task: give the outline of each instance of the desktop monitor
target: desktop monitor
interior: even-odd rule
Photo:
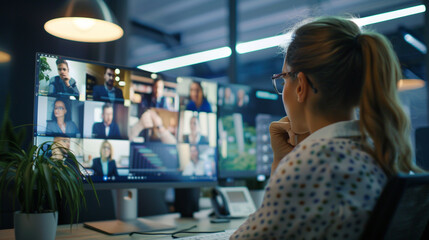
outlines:
[[[58,142],[73,152],[82,166],[80,171],[90,176],[97,189],[124,189],[170,187],[189,187],[214,186],[217,182],[216,158],[217,84],[203,81],[196,81],[190,78],[171,78],[142,70],[117,66],[43,53],[37,53],[36,58],[34,140],[37,145],[47,141]],[[127,216],[126,209],[137,209],[135,200],[130,207],[122,206],[122,191],[118,191],[117,215],[124,219],[136,219],[136,210]],[[147,229],[126,228],[125,232],[135,230],[145,231],[168,228],[159,224],[148,224]],[[111,222],[95,226],[109,229],[113,227]]]
[[[270,174],[271,166],[273,159],[273,154],[270,143],[269,124],[274,121],[277,121],[285,115],[285,111],[280,96],[272,92],[252,88],[244,85],[223,84],[218,87],[218,136],[219,140],[218,149],[218,170],[220,180],[229,182],[231,180],[255,178],[260,181],[264,181]]]

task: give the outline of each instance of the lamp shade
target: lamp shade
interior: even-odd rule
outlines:
[[[110,10],[103,0],[70,0],[61,14],[60,17],[52,19],[46,22],[44,26],[45,30],[52,35],[61,38],[74,41],[87,42],[106,42],[116,40],[123,36],[123,30],[118,24],[115,18]]]

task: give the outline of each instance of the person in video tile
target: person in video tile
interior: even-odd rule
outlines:
[[[160,141],[167,144],[176,144],[176,137],[165,127],[162,119],[155,109],[149,109],[144,112],[141,116],[138,122],[129,128],[128,136],[131,141],[135,141],[139,136],[144,138],[147,142],[155,142]]]
[[[66,60],[58,58],[56,62],[57,66],[58,74],[58,76],[52,77],[49,82],[49,86],[48,95],[55,96],[59,95],[64,96],[74,96],[77,100],[79,97],[79,91],[76,85],[76,80],[70,77],[69,72],[69,66]]]
[[[190,118],[190,134],[188,135],[184,135],[183,138],[183,142],[193,144],[208,144],[208,141],[206,137],[201,135],[200,133],[201,131],[199,121],[197,116],[194,116]]]
[[[93,100],[96,101],[102,101],[119,102],[124,102],[122,90],[121,89],[114,86],[114,69],[112,68],[107,68],[109,67],[105,68],[104,79],[104,85],[98,85],[94,86],[93,91]]]
[[[205,175],[205,165],[204,161],[200,160],[198,145],[190,145],[190,160],[191,160],[185,167],[183,172],[183,176],[192,176],[192,175],[196,176],[200,176]]]
[[[174,108],[173,104],[168,100],[171,100],[164,96],[164,82],[162,79],[159,79],[155,80],[152,86],[152,94],[146,95],[144,97],[141,104],[143,108],[143,109],[156,108],[161,108],[169,110],[173,110]]]
[[[94,123],[92,130],[92,136],[95,138],[103,138],[116,139],[121,138],[120,131],[118,126],[113,120],[114,113],[113,106],[111,103],[105,103],[102,108],[102,116],[103,122]]]
[[[54,137],[50,153],[48,153],[52,159],[64,161],[64,164],[68,166],[73,168],[78,174],[79,171],[79,166],[69,157],[68,152],[70,152],[70,148],[71,142],[69,137],[56,136],[58,137]]]
[[[71,111],[70,107],[69,100],[65,99],[57,99],[54,103],[54,109],[52,113],[52,120],[47,120],[46,135],[59,135],[71,137],[75,137],[79,132],[79,130],[75,123],[71,119]]]
[[[111,177],[113,176],[118,177],[118,173],[116,163],[114,159],[112,159],[113,153],[113,149],[111,143],[106,140],[101,144],[100,151],[100,157],[98,158],[93,159],[93,163],[91,169],[95,170],[94,171],[94,175],[97,176],[106,176]]]
[[[189,94],[190,100],[186,107],[186,110],[196,111],[211,112],[212,112],[212,108],[207,100],[204,96],[202,87],[200,82],[193,81],[190,86]]]

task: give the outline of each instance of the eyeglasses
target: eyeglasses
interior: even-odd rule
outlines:
[[[285,73],[274,74],[272,77],[272,83],[277,94],[282,95],[283,89],[283,87],[285,83],[285,78],[289,76],[293,76],[294,78],[297,76],[298,72],[283,72]],[[307,75],[307,79],[310,86],[314,93],[317,93],[318,91],[314,86],[308,77]]]
[[[54,107],[54,110],[61,110],[61,111],[66,109],[63,107]]]

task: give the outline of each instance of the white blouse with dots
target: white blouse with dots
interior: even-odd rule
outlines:
[[[261,206],[255,213],[251,214],[244,224],[240,226],[230,239],[359,239],[371,212],[387,180],[386,176],[382,169],[368,153],[364,151],[359,141],[360,133],[358,120],[335,123],[318,130],[308,137],[283,159],[272,176],[266,188],[263,202]]]

